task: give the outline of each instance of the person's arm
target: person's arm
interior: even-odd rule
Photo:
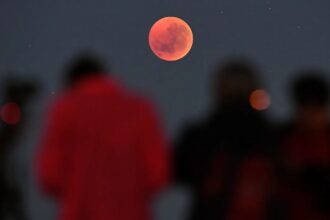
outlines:
[[[170,156],[169,149],[159,122],[157,117],[154,108],[149,104],[143,106],[140,116],[140,126],[139,124],[140,132],[140,146],[142,150],[145,178],[147,188],[150,193],[158,192],[160,190],[169,182],[170,176]]]
[[[70,128],[72,124],[69,112],[68,113],[69,109],[65,106],[63,102],[56,102],[50,109],[50,113],[46,119],[46,126],[44,127],[41,145],[38,150],[37,154],[36,163],[37,175],[38,181],[43,191],[48,194],[55,197],[59,197],[63,194],[66,177],[66,172],[67,174],[69,168],[67,162],[70,149]]]

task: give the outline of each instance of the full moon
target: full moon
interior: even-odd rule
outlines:
[[[176,61],[183,58],[188,54],[192,47],[193,43],[193,33],[191,29],[187,23],[181,19],[177,17],[166,17],[157,21],[152,27],[149,33],[149,44],[151,49],[156,56],[163,60],[168,61]]]

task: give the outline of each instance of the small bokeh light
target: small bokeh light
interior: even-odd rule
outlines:
[[[15,125],[19,123],[21,117],[21,113],[20,108],[16,103],[12,102],[4,104],[1,108],[1,113],[0,111],[1,117],[1,119],[6,123],[10,125]]]
[[[259,89],[252,92],[249,99],[251,107],[256,110],[261,111],[268,109],[271,103],[270,97],[268,93],[264,90],[263,89]]]

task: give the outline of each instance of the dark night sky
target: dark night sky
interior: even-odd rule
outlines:
[[[287,117],[289,110],[289,101],[286,96],[288,81],[296,70],[308,67],[319,67],[330,70],[330,0],[324,0],[172,0],[62,0],[0,0],[0,73],[2,77],[7,71],[15,71],[24,77],[37,77],[43,84],[45,96],[51,96],[52,92],[57,90],[62,67],[71,56],[84,49],[94,49],[108,59],[114,70],[114,74],[128,85],[140,90],[153,98],[162,112],[166,126],[170,134],[174,136],[185,120],[204,111],[208,103],[210,73],[214,65],[228,56],[243,55],[260,65],[263,79],[272,97],[271,115],[280,118]],[[150,27],[158,19],[165,16],[179,16],[190,24],[194,34],[195,42],[191,53],[179,62],[168,63],[160,60],[151,53],[147,40]],[[47,219],[44,212],[37,211],[37,200],[30,204],[33,219]]]

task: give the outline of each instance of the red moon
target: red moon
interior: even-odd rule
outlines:
[[[151,49],[156,56],[166,61],[176,61],[183,58],[188,54],[192,47],[193,43],[193,33],[191,29],[187,23],[181,19],[176,17],[166,17],[157,21],[152,27],[149,33],[149,44]]]

